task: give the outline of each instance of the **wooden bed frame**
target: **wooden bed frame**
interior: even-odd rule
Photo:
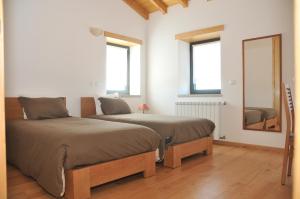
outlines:
[[[253,123],[255,124],[246,125],[247,130],[248,129],[265,130],[269,130],[273,128],[276,128],[278,125],[278,118],[276,117],[274,118],[268,119],[261,122]]]
[[[107,162],[70,170],[66,171],[66,180],[65,199],[87,199],[91,197],[90,187],[93,187],[137,173],[142,172],[145,178],[155,175],[156,166],[155,163],[155,152],[153,151],[132,156],[120,159]],[[23,110],[18,100],[18,98],[14,97],[7,97],[5,100],[6,116],[6,120],[23,120]]]
[[[165,153],[164,162],[164,166],[167,167],[172,168],[176,168],[181,166],[181,160],[186,157],[199,153],[204,152],[208,155],[211,155],[213,151],[213,141],[212,137],[205,137],[203,138],[184,143],[171,146],[168,147]],[[81,117],[87,117],[92,115],[96,115],[96,110],[95,99],[92,97],[81,97]]]
[[[184,158],[198,153],[205,152],[206,155],[211,155],[213,151],[213,141],[212,137],[205,137],[203,138],[184,143],[171,146],[168,147],[165,153],[164,161],[164,165],[165,167],[176,168],[181,166],[181,160]]]
[[[278,118],[276,115],[276,117],[269,119],[266,120],[265,127],[267,129],[275,128],[278,124]]]
[[[247,125],[246,126],[247,129],[264,129],[265,127],[265,121],[261,121],[263,122],[259,122]]]

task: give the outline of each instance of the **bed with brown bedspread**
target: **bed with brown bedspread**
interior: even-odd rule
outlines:
[[[245,112],[245,124],[248,125],[254,124],[256,123],[263,122],[264,118],[263,119],[263,114],[260,110],[252,109],[245,109],[244,114]]]
[[[160,149],[160,158],[163,158],[164,151],[168,145],[174,145],[187,142],[201,138],[209,136],[212,134],[215,127],[215,125],[212,121],[205,119],[194,118],[190,118],[171,116],[152,114],[131,113],[129,114],[101,115],[93,115],[88,118],[111,121],[127,123],[142,125],[150,128],[154,130],[159,134],[162,138],[159,149]]]
[[[249,111],[254,111],[261,112],[261,117],[262,119],[260,120],[267,119],[271,119],[276,117],[277,116],[276,111],[274,108],[270,108],[254,107],[246,107],[246,110]]]
[[[63,195],[65,186],[64,172],[66,170],[122,158],[133,155],[156,150],[161,139],[159,135],[152,130],[142,126],[130,124],[79,118],[71,117],[66,118],[37,120],[13,120],[7,122],[7,149],[8,161],[22,171],[25,175],[33,177],[41,186],[54,196],[58,197]]]

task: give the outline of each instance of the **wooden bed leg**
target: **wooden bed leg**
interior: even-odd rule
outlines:
[[[207,146],[208,144],[207,149],[205,152],[206,155],[212,155],[213,151],[213,143],[212,139],[207,141],[207,143],[208,141]]]
[[[176,168],[181,166],[181,155],[180,151],[173,147],[174,146],[169,146],[165,153],[164,162],[164,166],[167,167],[172,168]]]
[[[143,171],[143,175],[145,178],[149,177],[154,176],[156,172],[155,153],[154,151],[153,153],[149,153],[145,155],[145,170]]]
[[[66,177],[66,184],[65,199],[87,199],[91,198],[90,185],[90,172],[89,168],[82,168],[84,169],[80,169],[72,170],[68,171]]]

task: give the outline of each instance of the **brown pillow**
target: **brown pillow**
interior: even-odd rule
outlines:
[[[108,98],[100,97],[99,100],[101,104],[101,107],[102,111],[105,115],[122,114],[127,114],[131,113],[130,107],[128,105],[124,100],[117,98]]]
[[[69,117],[69,115],[65,105],[65,98],[61,97],[57,98],[38,98],[18,97],[19,101],[22,107],[23,107],[27,117],[30,120],[36,120],[49,119],[60,118]]]

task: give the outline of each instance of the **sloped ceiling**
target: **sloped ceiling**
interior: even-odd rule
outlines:
[[[165,14],[168,12],[168,7],[178,4],[181,4],[183,8],[184,7],[188,7],[188,0],[122,0],[140,15],[147,20],[149,19],[149,14],[155,12],[159,11]]]

